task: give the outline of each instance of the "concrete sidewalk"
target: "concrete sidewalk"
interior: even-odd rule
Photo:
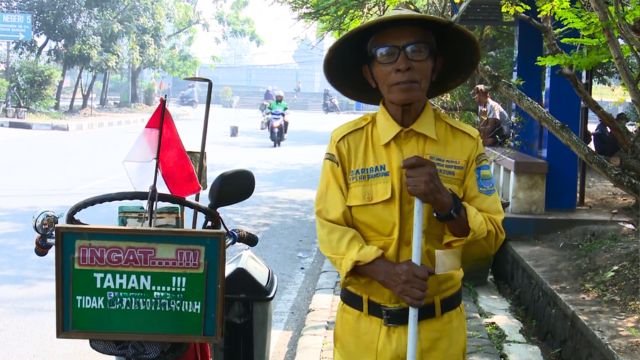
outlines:
[[[540,349],[536,346],[529,343],[520,333],[522,325],[509,311],[509,303],[498,292],[493,283],[489,281],[488,283],[470,290],[465,287],[463,293],[463,298],[467,319],[467,360],[501,360],[501,353],[489,338],[486,328],[488,324],[493,324],[504,332],[505,339],[502,343],[502,354],[506,355],[508,359],[534,360],[543,359]],[[333,331],[340,290],[338,273],[329,262],[325,260],[309,309],[305,324],[298,342],[296,353],[296,360],[328,360],[333,359]],[[472,291],[477,292],[477,300],[472,299]]]
[[[0,127],[33,130],[79,131],[97,129],[115,126],[122,126],[147,123],[152,113],[150,112],[132,112],[130,113],[101,113],[94,116],[75,116],[65,119],[26,119],[8,118],[0,117]]]

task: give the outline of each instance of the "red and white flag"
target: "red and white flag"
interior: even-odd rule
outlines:
[[[169,110],[165,107],[162,137],[159,154],[159,168],[163,182],[158,179],[157,190],[162,191],[164,184],[171,194],[182,197],[186,197],[198,193],[201,189],[193,165],[184,148]],[[156,156],[160,132],[160,123],[164,99],[161,99],[160,103],[146,125],[142,134],[139,136],[123,162],[129,178],[135,189],[140,190],[148,190],[153,182]]]

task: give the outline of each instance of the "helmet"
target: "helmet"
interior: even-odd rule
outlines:
[[[277,97],[278,96],[280,96],[284,98],[284,92],[281,90],[276,90],[274,95]]]

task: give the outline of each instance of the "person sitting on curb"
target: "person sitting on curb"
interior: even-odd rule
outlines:
[[[418,324],[417,359],[464,359],[466,352],[466,320],[461,298],[463,272],[461,266],[462,251],[474,257],[492,257],[506,236],[502,224],[504,214],[478,130],[451,118],[432,106],[429,99],[444,94],[462,84],[475,70],[480,58],[479,44],[472,33],[451,21],[402,9],[395,9],[389,13],[360,25],[339,38],[329,49],[324,60],[325,76],[333,88],[352,100],[380,106],[378,112],[366,114],[335,129],[332,133],[323,162],[315,203],[316,226],[319,248],[341,275],[341,290],[334,331],[334,359],[405,359],[407,350],[409,305],[418,308]],[[420,231],[422,244],[421,265],[412,263],[412,229],[415,197],[424,203],[424,226]]]
[[[470,93],[478,105],[478,129],[483,140],[483,145],[488,146],[499,146],[504,144],[510,131],[510,121],[507,113],[502,106],[491,98],[489,90],[485,85],[476,85]]]

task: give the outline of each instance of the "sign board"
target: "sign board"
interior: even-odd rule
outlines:
[[[0,13],[0,40],[22,40],[27,41],[32,39],[32,14],[24,13]]]
[[[188,342],[220,342],[222,334],[222,313],[225,252],[224,247],[224,232],[196,230],[66,225],[58,225],[56,229],[56,297],[57,337],[62,338]]]

